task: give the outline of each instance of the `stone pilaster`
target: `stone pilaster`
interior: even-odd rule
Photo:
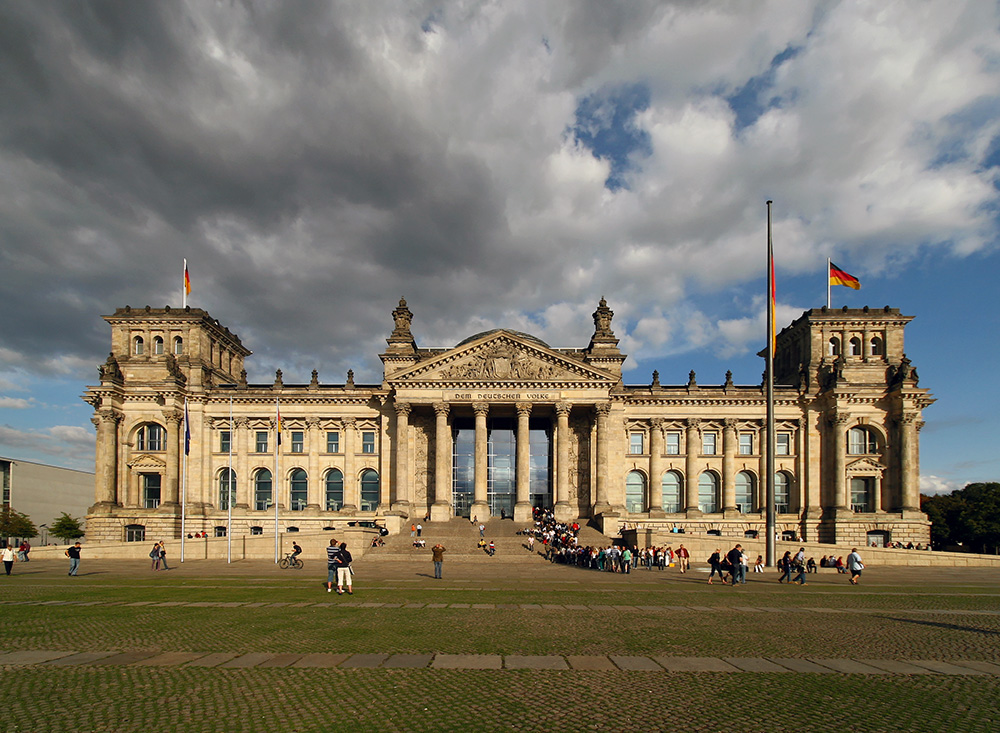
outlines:
[[[530,450],[529,421],[532,407],[530,403],[516,402],[517,420],[516,445],[516,503],[514,509],[514,520],[518,523],[524,523],[532,520],[532,514],[530,500]]]
[[[340,512],[351,515],[357,512],[360,500],[360,489],[356,467],[356,422],[354,417],[346,417],[342,419],[343,431],[344,473],[344,504]]]
[[[97,432],[95,452],[97,470],[95,474],[95,505],[90,508],[90,513],[109,513],[119,502],[117,491],[117,480],[119,444],[118,427],[122,420],[122,416],[109,409],[101,409],[92,420]]]
[[[596,424],[597,430],[596,502],[593,511],[595,515],[607,513],[613,510],[608,500],[607,475],[609,468],[609,443],[610,439],[609,418],[612,405],[608,402],[595,405],[597,416]]]
[[[160,508],[172,511],[179,503],[179,488],[180,428],[183,418],[183,413],[179,411],[171,411],[164,414],[165,421],[167,425],[166,432],[166,462],[165,477],[161,499]]]
[[[236,474],[236,503],[233,510],[248,510],[251,504],[252,477],[248,475],[248,453],[249,419],[243,416],[234,418],[234,429],[235,435],[231,436],[231,440],[235,440],[235,463],[234,470]]]
[[[699,517],[703,514],[699,507],[698,494],[698,459],[701,450],[700,439],[700,418],[688,418],[686,422],[685,490],[685,511],[688,517]]]
[[[650,462],[648,487],[649,495],[648,500],[649,514],[650,518],[666,516],[662,505],[662,473],[663,435],[662,426],[664,421],[660,418],[652,418],[650,422]]]
[[[723,511],[728,516],[738,516],[735,495],[735,466],[738,443],[736,427],[737,421],[731,417],[724,419],[723,436],[722,495]]]
[[[307,514],[316,514],[322,509],[322,495],[324,491],[324,483],[320,471],[320,448],[324,441],[320,426],[320,420],[316,417],[308,417],[306,421],[306,438],[308,449],[307,463],[308,467],[307,503],[306,508]]]

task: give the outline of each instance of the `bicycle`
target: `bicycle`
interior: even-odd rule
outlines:
[[[280,569],[287,569],[290,567],[296,569],[302,569],[304,566],[303,561],[297,557],[292,553],[290,553],[280,560],[278,564]]]

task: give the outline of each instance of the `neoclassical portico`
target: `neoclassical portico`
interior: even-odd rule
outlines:
[[[594,332],[586,348],[555,347],[523,332],[499,328],[471,336],[452,347],[420,348],[411,331],[413,315],[403,299],[395,309],[379,384],[323,383],[316,369],[309,384],[286,384],[279,369],[272,384],[248,384],[242,363],[250,354],[236,336],[200,309],[120,309],[106,319],[112,327],[112,352],[100,369],[100,384],[87,389],[97,431],[95,502],[87,522],[96,535],[114,539],[137,538],[147,531],[176,535],[181,512],[194,531],[222,532],[232,486],[233,533],[253,534],[273,531],[275,503],[283,530],[320,529],[342,518],[395,518],[400,522],[499,517],[528,522],[533,507],[551,508],[559,519],[591,521],[614,534],[624,523],[738,537],[763,530],[766,499],[765,408],[762,384],[736,385],[729,374],[715,384],[688,373],[686,381],[666,386],[655,372],[648,384],[626,385],[611,310],[603,298],[593,314]],[[933,402],[903,351],[903,331],[910,318],[889,309],[809,310],[779,334],[775,359],[776,409],[775,502],[780,533],[823,541],[927,541],[928,523],[919,510],[919,436],[923,408]],[[185,398],[188,404],[192,449],[187,458],[186,496],[180,496]],[[280,400],[283,427],[281,447],[277,450],[275,409]]]

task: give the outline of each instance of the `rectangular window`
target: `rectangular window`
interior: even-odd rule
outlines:
[[[291,453],[304,453],[304,431],[291,431]]]
[[[326,435],[327,444],[326,453],[340,453],[339,432],[337,431],[328,431]]]
[[[643,433],[636,432],[634,433],[630,433],[629,440],[629,453],[633,455],[642,455],[644,452],[643,447],[644,449],[644,437]]]
[[[665,446],[667,455],[680,455],[680,442],[681,434],[678,432],[666,432],[666,442]]]
[[[268,431],[256,431],[255,450],[256,453],[268,453]]]
[[[228,430],[223,430],[219,432],[220,442],[219,452],[224,453],[229,453],[231,449],[231,432]]]
[[[753,435],[750,433],[741,433],[739,436],[739,455],[753,455]]]
[[[716,455],[717,434],[714,432],[705,432],[703,435],[703,449],[702,451],[703,455]]]
[[[362,434],[362,453],[371,454],[375,453],[375,433],[370,431],[364,431]]]
[[[790,433],[777,433],[776,438],[776,455],[790,455],[791,439]]]

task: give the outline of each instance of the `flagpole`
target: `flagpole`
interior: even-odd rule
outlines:
[[[279,455],[281,426],[280,415],[280,409],[278,398],[276,398],[276,429],[275,452],[274,456],[275,470],[274,480],[272,486],[272,498],[274,502],[275,522],[275,554],[274,561],[276,565],[279,560],[279,542],[278,523],[279,519],[278,510],[278,490],[279,482],[278,478],[279,464]]]
[[[187,261],[185,257],[183,260],[182,283],[182,308],[187,308]]]
[[[832,266],[831,258],[828,257],[827,262],[827,272],[826,276],[827,294],[827,309],[829,310],[831,307],[831,279],[830,275]]]
[[[184,406],[184,417],[185,427],[183,437],[185,442],[183,457],[182,480],[181,507],[181,537],[180,562],[183,563],[185,559],[186,513],[187,460],[189,448],[189,425],[188,404],[187,397],[185,397]]]
[[[773,252],[771,222],[771,210],[772,200],[767,200],[767,297],[768,301],[767,328],[768,343],[766,361],[766,506],[766,567],[774,567],[776,558],[776,517],[774,475],[775,461],[774,386],[773,374],[774,358],[774,326],[775,290]]]
[[[231,390],[229,399],[230,405],[230,420],[229,425],[230,429],[229,442],[229,458],[227,488],[227,563],[232,563],[232,520],[233,488],[232,458],[233,456],[233,443],[235,436],[233,414],[233,394]]]

